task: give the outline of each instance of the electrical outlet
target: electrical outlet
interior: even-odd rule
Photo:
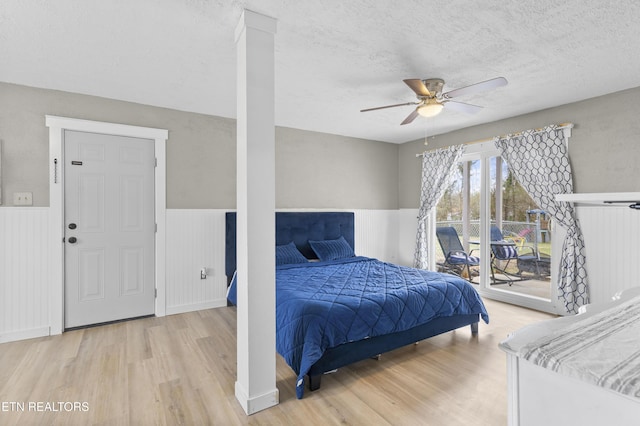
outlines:
[[[32,192],[17,192],[13,194],[13,204],[17,206],[20,205],[25,206],[29,206],[33,205],[33,197]]]

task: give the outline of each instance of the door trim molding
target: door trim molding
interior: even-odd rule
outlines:
[[[51,275],[50,314],[50,334],[61,334],[64,329],[64,246],[62,241],[64,234],[64,180],[63,135],[65,130],[70,130],[154,140],[155,155],[157,162],[155,173],[155,217],[157,228],[155,239],[155,285],[157,292],[155,303],[155,316],[162,316],[166,315],[166,282],[164,269],[166,248],[166,141],[168,137],[168,130],[63,117],[46,115],[44,119],[49,130],[49,143],[50,231]]]

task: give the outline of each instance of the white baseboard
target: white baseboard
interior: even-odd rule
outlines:
[[[50,335],[50,327],[40,327],[38,328],[9,332],[0,334],[0,343],[5,343],[15,341],[48,336]]]
[[[279,404],[279,390],[276,388],[269,392],[255,397],[249,398],[246,392],[239,382],[235,382],[235,395],[240,404],[247,415],[250,415],[263,410]]]
[[[171,315],[190,312],[201,310],[223,307],[226,306],[226,299],[216,299],[216,300],[205,302],[193,304],[189,304],[174,306],[168,306],[166,309],[166,314]]]

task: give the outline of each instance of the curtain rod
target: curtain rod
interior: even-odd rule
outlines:
[[[463,143],[463,145],[471,145],[480,143],[489,142],[495,139],[495,137],[486,138]],[[561,123],[555,128],[560,129],[569,128],[569,129],[574,127],[573,123],[567,122],[569,123]],[[525,132],[523,131],[510,134],[506,134],[498,136],[499,139],[503,139],[509,136],[520,136]],[[544,128],[537,128],[533,130],[534,133],[538,133],[544,130]],[[436,148],[429,150],[424,151],[428,152],[434,151],[440,149],[446,148],[445,146],[440,148]],[[424,155],[424,152],[422,153],[416,154],[416,157],[420,157]]]

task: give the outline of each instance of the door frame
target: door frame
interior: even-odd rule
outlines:
[[[49,234],[51,277],[51,288],[49,312],[50,318],[50,327],[49,334],[61,334],[64,330],[64,242],[64,131],[68,130],[154,140],[154,147],[156,162],[154,183],[155,187],[155,218],[157,229],[155,236],[155,287],[157,292],[155,302],[155,316],[162,316],[166,315],[166,283],[164,266],[166,250],[166,141],[168,137],[168,130],[55,116],[45,115],[46,125],[49,129],[49,179],[50,197]]]
[[[560,226],[554,226],[553,233],[551,255],[551,267],[550,296],[549,300],[532,296],[526,296],[490,288],[490,256],[482,256],[481,261],[481,284],[474,284],[481,296],[499,301],[555,314],[563,314],[558,304],[557,289],[557,276],[562,250],[562,244],[566,233]],[[482,196],[480,202],[480,239],[482,253],[490,253],[490,228],[488,220],[491,216],[490,205],[490,191],[485,191],[490,185],[489,160],[493,157],[500,157],[500,153],[493,143],[489,141],[469,145],[459,160],[459,162],[478,160],[481,164],[481,178]],[[433,231],[433,240],[435,240],[435,207],[432,211]],[[567,142],[570,134],[565,133]]]

